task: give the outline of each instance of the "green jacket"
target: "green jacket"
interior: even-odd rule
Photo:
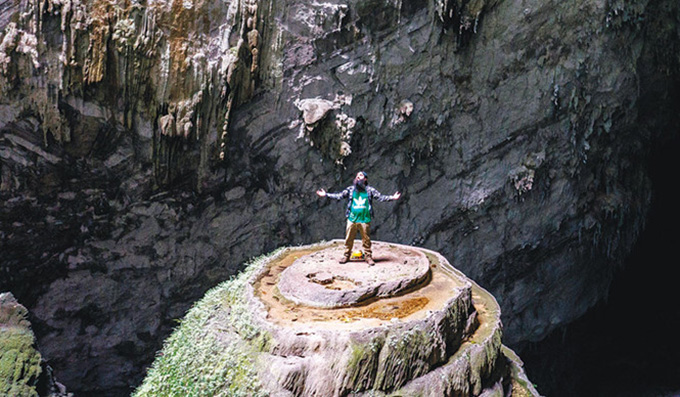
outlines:
[[[354,185],[350,185],[341,192],[337,193],[327,193],[326,196],[333,199],[348,199],[347,204],[345,216],[349,218],[351,207],[353,194],[355,189]],[[381,202],[391,201],[394,200],[391,196],[384,195],[371,186],[366,186],[366,192],[368,193],[369,209],[371,217],[373,219],[373,209],[372,202],[373,198],[374,198]]]

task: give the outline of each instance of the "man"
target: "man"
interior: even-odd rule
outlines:
[[[348,201],[346,212],[347,222],[346,228],[344,256],[338,262],[343,264],[349,261],[356,233],[359,231],[362,237],[362,244],[366,262],[370,266],[374,266],[374,261],[372,257],[370,233],[370,223],[373,216],[373,212],[372,201],[374,198],[381,202],[397,200],[402,196],[398,191],[390,196],[383,195],[374,188],[368,185],[366,172],[361,171],[356,174],[353,184],[339,193],[328,193],[323,189],[317,190],[316,194],[321,197],[328,197],[334,199],[347,199]]]

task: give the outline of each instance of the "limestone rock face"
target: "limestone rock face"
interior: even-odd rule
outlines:
[[[403,191],[397,203],[376,203],[375,237],[435,249],[499,298],[508,345],[536,340],[580,315],[605,295],[613,273],[642,230],[651,192],[644,164],[651,145],[678,124],[676,88],[680,69],[678,1],[438,1],[331,0],[326,2],[233,0],[64,1],[0,0],[0,290],[11,290],[31,311],[41,350],[70,390],[125,395],[139,380],[174,323],[208,288],[234,274],[247,258],[281,246],[341,237],[344,229],[343,205],[316,198],[315,189],[339,190],[349,184],[357,169],[369,171],[370,183],[383,192]]]
[[[377,243],[374,251],[376,267],[353,261],[344,265],[325,263],[328,255],[337,254],[341,241],[326,243],[280,250],[251,264],[244,274],[217,287],[192,309],[182,326],[170,338],[135,396],[172,395],[179,391],[178,386],[190,383],[193,390],[208,394],[250,395],[257,388],[259,394],[278,396],[401,396],[477,396],[482,395],[539,396],[522,371],[521,362],[501,344],[502,332],[499,307],[493,297],[456,270],[440,255],[434,252],[395,244]],[[358,299],[353,302],[345,301],[343,307],[316,307],[290,301],[280,289],[287,272],[301,266],[308,269],[314,262],[333,275],[345,274],[348,267],[356,269],[363,284],[377,289],[398,279],[409,280],[412,276],[398,265],[416,256],[423,256],[429,276],[408,290],[387,292],[367,303]],[[316,281],[299,279],[289,293],[310,288]],[[225,372],[214,369],[226,364],[225,360],[237,361],[240,367]],[[177,368],[189,353],[194,357],[179,373]],[[236,377],[242,373],[250,374],[247,382]],[[419,261],[414,261],[409,265],[419,269]],[[345,281],[359,283],[359,276]],[[206,366],[202,358],[212,356]],[[389,279],[380,277],[391,271]]]

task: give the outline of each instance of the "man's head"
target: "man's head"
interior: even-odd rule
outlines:
[[[365,190],[367,183],[367,176],[366,172],[362,171],[359,171],[356,175],[354,181],[354,186],[359,189],[361,190]]]

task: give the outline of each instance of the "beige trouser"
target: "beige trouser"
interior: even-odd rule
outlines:
[[[362,246],[365,257],[372,257],[371,245],[370,232],[370,223],[354,223],[348,220],[346,225],[345,248],[345,257],[349,258],[353,247],[354,241],[355,236],[358,230],[361,234],[362,240]]]

